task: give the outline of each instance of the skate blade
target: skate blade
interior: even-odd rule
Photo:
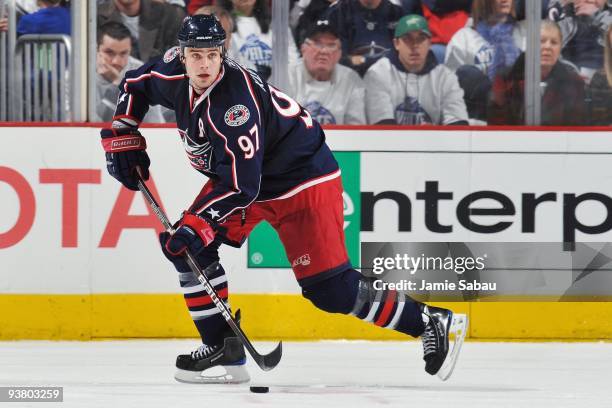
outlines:
[[[449,342],[451,335],[454,335],[454,341],[451,349],[448,353],[437,375],[442,381],[446,381],[451,375],[454,369],[465,337],[467,333],[468,323],[468,317],[464,314],[453,314],[453,316],[449,333]]]
[[[202,384],[238,384],[250,381],[250,377],[244,365],[235,365],[231,366],[217,366],[202,372],[198,371],[192,371],[177,369],[174,377],[178,382]],[[220,372],[215,375],[215,371]]]

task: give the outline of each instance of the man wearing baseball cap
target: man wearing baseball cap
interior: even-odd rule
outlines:
[[[430,125],[468,125],[468,117],[463,97],[463,92],[454,73],[443,65],[439,64],[431,51],[431,34],[426,20],[420,15],[406,15],[399,20],[394,32],[393,49],[370,68],[365,75],[366,89],[366,111],[369,124]]]
[[[291,87],[290,94],[299,103],[307,109],[315,120],[322,124],[365,124],[365,85],[363,81],[355,71],[338,63],[342,54],[342,47],[338,32],[327,20],[318,20],[306,30],[305,38],[300,48],[303,57],[295,68],[290,70],[289,78]]]

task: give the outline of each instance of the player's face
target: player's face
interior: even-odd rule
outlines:
[[[99,62],[108,65],[121,72],[128,62],[129,56],[131,52],[131,38],[126,38],[122,40],[117,40],[105,34],[102,39],[101,43],[98,47],[97,57]]]
[[[427,56],[431,46],[431,40],[428,35],[420,31],[412,31],[399,38],[395,38],[393,42],[395,47],[398,52],[400,61],[406,70],[413,73],[421,71],[425,64]]]
[[[551,69],[557,62],[559,58],[561,50],[561,35],[559,31],[553,28],[545,27],[541,31],[541,65],[543,69]]]
[[[316,78],[321,77],[325,80],[330,76],[334,68],[340,59],[341,55],[341,47],[340,40],[333,35],[328,33],[322,33],[311,39],[306,39],[301,49],[306,67],[309,73]]]
[[[194,48],[186,47],[185,50],[184,60],[185,68],[191,84],[197,93],[203,93],[216,79],[220,71],[222,62],[221,52],[220,48]]]

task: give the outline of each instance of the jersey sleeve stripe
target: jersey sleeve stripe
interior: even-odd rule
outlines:
[[[112,121],[120,121],[132,126],[138,127],[139,126],[141,122],[136,118],[132,116],[121,114],[122,115],[117,115],[112,118]],[[133,121],[135,123],[129,123],[129,121]]]
[[[235,211],[239,209],[243,209],[249,207],[255,200],[259,194],[261,183],[261,175],[260,175],[257,193],[256,193],[254,197],[250,202],[243,206],[239,206],[235,207],[228,212],[223,216],[219,217],[219,222],[223,221],[224,219],[230,215]]]
[[[185,74],[173,75],[165,75],[156,71],[152,71],[149,73],[143,74],[138,77],[134,78],[128,78],[126,79],[126,83],[132,83],[141,81],[146,79],[150,79],[152,77],[156,77],[165,80],[180,80],[186,78]]]
[[[196,209],[192,210],[197,214],[201,214],[207,208],[211,206],[215,203],[224,199],[232,195],[236,194],[236,192],[232,191],[230,191],[220,196],[216,197],[211,200],[210,200],[200,207]]]
[[[306,181],[302,183],[285,193],[278,197],[270,199],[264,200],[257,200],[257,202],[266,202],[270,201],[286,199],[291,197],[308,188],[321,183],[340,177],[341,173],[340,168],[332,173],[315,178]]]
[[[129,94],[127,110],[126,115],[128,116],[132,116],[133,100],[133,95],[131,94]]]

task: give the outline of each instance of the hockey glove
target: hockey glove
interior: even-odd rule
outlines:
[[[162,243],[164,252],[169,259],[172,260],[168,255],[172,257],[183,255],[187,248],[193,255],[197,255],[205,247],[214,241],[215,237],[215,232],[211,225],[204,219],[192,213],[184,213],[178,227],[173,234],[168,237],[162,237],[163,233],[160,236],[160,242]]]
[[[149,180],[149,172],[150,160],[146,152],[146,141],[137,129],[123,128],[105,128],[101,130],[102,145],[106,153],[106,157],[107,167],[109,174],[123,184],[126,188],[136,191],[138,190],[137,180],[134,172],[137,167],[141,169],[141,174],[144,180]]]

